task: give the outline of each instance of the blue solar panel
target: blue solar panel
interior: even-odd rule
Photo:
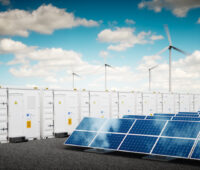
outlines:
[[[181,120],[194,121],[200,121],[200,118],[192,117],[173,117],[172,121],[173,120]]]
[[[195,148],[191,157],[191,158],[196,159],[200,159],[200,142],[199,140]]]
[[[157,139],[157,137],[144,136],[128,135],[127,136],[119,149],[119,150],[124,151],[139,152],[146,153],[150,153],[151,150]]]
[[[199,117],[199,115],[197,114],[176,114],[177,117],[181,116],[182,117]]]
[[[196,138],[200,130],[200,122],[196,122],[182,121],[169,121],[163,132],[162,136],[180,137],[191,138]]]
[[[86,146],[86,147],[90,144],[97,133],[96,132],[92,132],[78,131],[74,131],[66,141],[65,144],[67,145],[71,145]]]
[[[178,157],[182,157],[187,158],[189,154],[194,143],[194,140],[189,139],[185,139],[169,138],[163,138],[161,137],[158,141],[158,142],[155,147],[152,153],[154,154],[165,155]]]
[[[198,114],[198,112],[178,112],[178,114]]]
[[[123,133],[127,133],[131,126],[135,120],[133,119],[109,119],[105,124],[101,130],[101,131],[108,132],[114,132]]]
[[[98,118],[93,118],[85,117],[81,122],[76,129],[77,130],[82,130],[93,131],[97,131],[101,128],[102,124],[106,121],[106,119]]]
[[[123,118],[127,118],[140,119],[145,119],[146,116],[140,115],[124,115]]]
[[[159,120],[136,120],[136,121],[131,130],[130,131],[131,134],[139,134],[154,135],[159,135],[161,132],[166,122],[167,121]]]
[[[165,120],[171,120],[171,116],[147,116],[146,119],[152,119]]]
[[[168,113],[170,114],[166,113],[154,113],[154,116],[175,116],[175,114],[172,114]]]
[[[117,134],[105,133],[99,133],[93,142],[92,141],[91,147],[101,148],[112,149],[117,149],[121,142],[125,136],[126,135],[121,134]]]

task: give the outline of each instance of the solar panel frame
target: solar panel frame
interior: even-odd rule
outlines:
[[[146,119],[147,116],[141,115],[125,115],[121,118],[128,119]]]
[[[188,158],[190,155],[191,150],[194,144],[194,142],[191,147],[190,151],[188,151],[188,156],[187,157],[174,155],[163,154],[153,153],[155,151],[153,150],[151,155],[155,155],[164,156],[178,158],[183,158],[188,159]],[[180,140],[178,141],[183,140],[187,141],[186,140],[190,141],[188,140],[196,142],[195,141],[194,139],[188,139],[178,138],[164,137],[160,137],[159,140],[161,139],[161,140],[165,139],[168,140],[166,139],[175,140]],[[157,143],[154,149],[155,149],[157,145],[160,145]]]
[[[145,120],[136,120],[135,124],[134,125],[130,131],[129,134],[143,135],[150,136],[159,136],[164,126],[165,126],[166,120],[155,120],[147,119]],[[153,125],[157,123],[159,123],[161,127],[158,127],[156,130],[156,132],[153,128],[151,129],[148,128],[149,125],[145,125],[145,128],[143,132],[141,131],[143,130],[138,127],[143,127],[143,125],[144,127],[143,122],[148,122],[148,123]],[[160,128],[162,129],[159,129]],[[146,131],[148,132],[145,132]]]
[[[154,116],[175,116],[177,114],[167,113],[154,113]]]
[[[174,117],[170,116],[147,116],[146,119],[153,120],[170,120]]]
[[[167,123],[171,122],[174,123],[175,122],[180,123],[180,122],[193,123],[191,122],[195,123],[199,123],[196,121],[181,121],[175,120],[171,120]],[[174,136],[174,138],[181,138],[190,139],[194,139],[198,137],[198,133],[196,137],[188,137],[178,136]],[[162,133],[162,137],[171,137],[172,139],[172,136],[167,136],[163,134]],[[163,132],[164,133],[167,127],[168,126],[166,126]],[[199,125],[200,127],[200,122]]]
[[[172,120],[181,121],[193,121],[197,122],[200,121],[200,117],[190,117],[182,116],[184,117],[180,116],[176,116],[172,118]]]

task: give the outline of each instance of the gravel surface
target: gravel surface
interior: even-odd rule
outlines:
[[[145,170],[149,169],[156,170],[168,170],[180,169],[181,170],[200,169],[200,161],[194,161],[188,160],[178,159],[168,162],[160,161],[146,160],[142,158],[145,155],[136,154],[115,152],[103,154],[97,153],[93,153],[87,152],[80,148],[77,148],[65,146],[63,144],[66,138],[56,139],[51,139],[39,140],[31,141],[23,143],[7,144],[0,144],[0,169],[22,169],[26,170],[33,169],[43,169],[41,170],[49,169],[70,169],[68,170],[77,169],[84,169],[88,170],[93,169],[97,170],[100,169],[113,169],[115,170],[120,169],[124,170],[132,169]]]

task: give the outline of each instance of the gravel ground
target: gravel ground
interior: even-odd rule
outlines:
[[[68,170],[77,169],[86,169],[88,170],[93,169],[97,170],[98,169],[116,169],[114,170],[120,169],[124,170],[133,169],[144,170],[148,169],[157,170],[155,169],[164,170],[170,170],[179,169],[181,170],[200,169],[200,161],[194,161],[188,160],[178,159],[168,162],[148,160],[142,159],[142,155],[136,154],[115,152],[104,154],[86,152],[82,149],[65,146],[63,144],[66,139],[65,138],[57,139],[36,140],[23,143],[9,144],[0,144],[0,169],[22,169],[26,170],[33,169],[43,169],[41,170],[49,169],[70,169]]]

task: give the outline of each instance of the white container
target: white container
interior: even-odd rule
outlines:
[[[90,92],[90,116],[93,117],[103,118],[107,118],[111,117],[110,114],[110,93],[108,92],[107,92],[94,91]]]
[[[8,134],[9,140],[15,142],[15,140],[17,140],[21,138],[30,139],[28,140],[35,139],[39,139],[40,137],[40,94],[39,90],[25,89],[8,89],[8,120],[9,124],[8,129]]]
[[[8,126],[7,113],[8,115],[7,110],[7,89],[0,89],[0,143],[5,143],[7,142],[8,132]]]
[[[178,113],[180,110],[180,95],[176,93],[174,95],[174,113]]]
[[[89,93],[88,91],[81,91],[79,92],[80,104],[80,119],[81,121],[84,117],[88,117],[90,116],[90,112],[89,103],[90,102]]]
[[[54,93],[54,133],[56,137],[63,136],[65,136],[66,132],[67,134],[71,134],[74,131],[80,120],[80,112],[79,101],[80,103],[79,93],[76,91],[57,90],[55,90]]]
[[[50,138],[54,137],[54,120],[53,99],[53,90],[43,89],[45,90],[41,90],[41,110],[40,114],[41,120],[41,136],[43,139],[46,138]]]
[[[157,104],[156,106],[157,102],[156,104],[156,93],[148,92],[150,93],[143,93],[143,114],[145,115],[149,115],[155,113],[157,109],[156,108]]]
[[[110,95],[110,102],[111,100],[110,104],[111,102],[110,107],[110,113],[112,118],[119,118],[119,104],[118,106],[119,102],[118,92],[111,92]]]
[[[135,95],[134,93],[126,92],[119,92],[119,116],[120,118],[124,116],[122,115],[131,115],[135,114],[135,107],[136,109],[135,105],[136,107],[135,100]]]

